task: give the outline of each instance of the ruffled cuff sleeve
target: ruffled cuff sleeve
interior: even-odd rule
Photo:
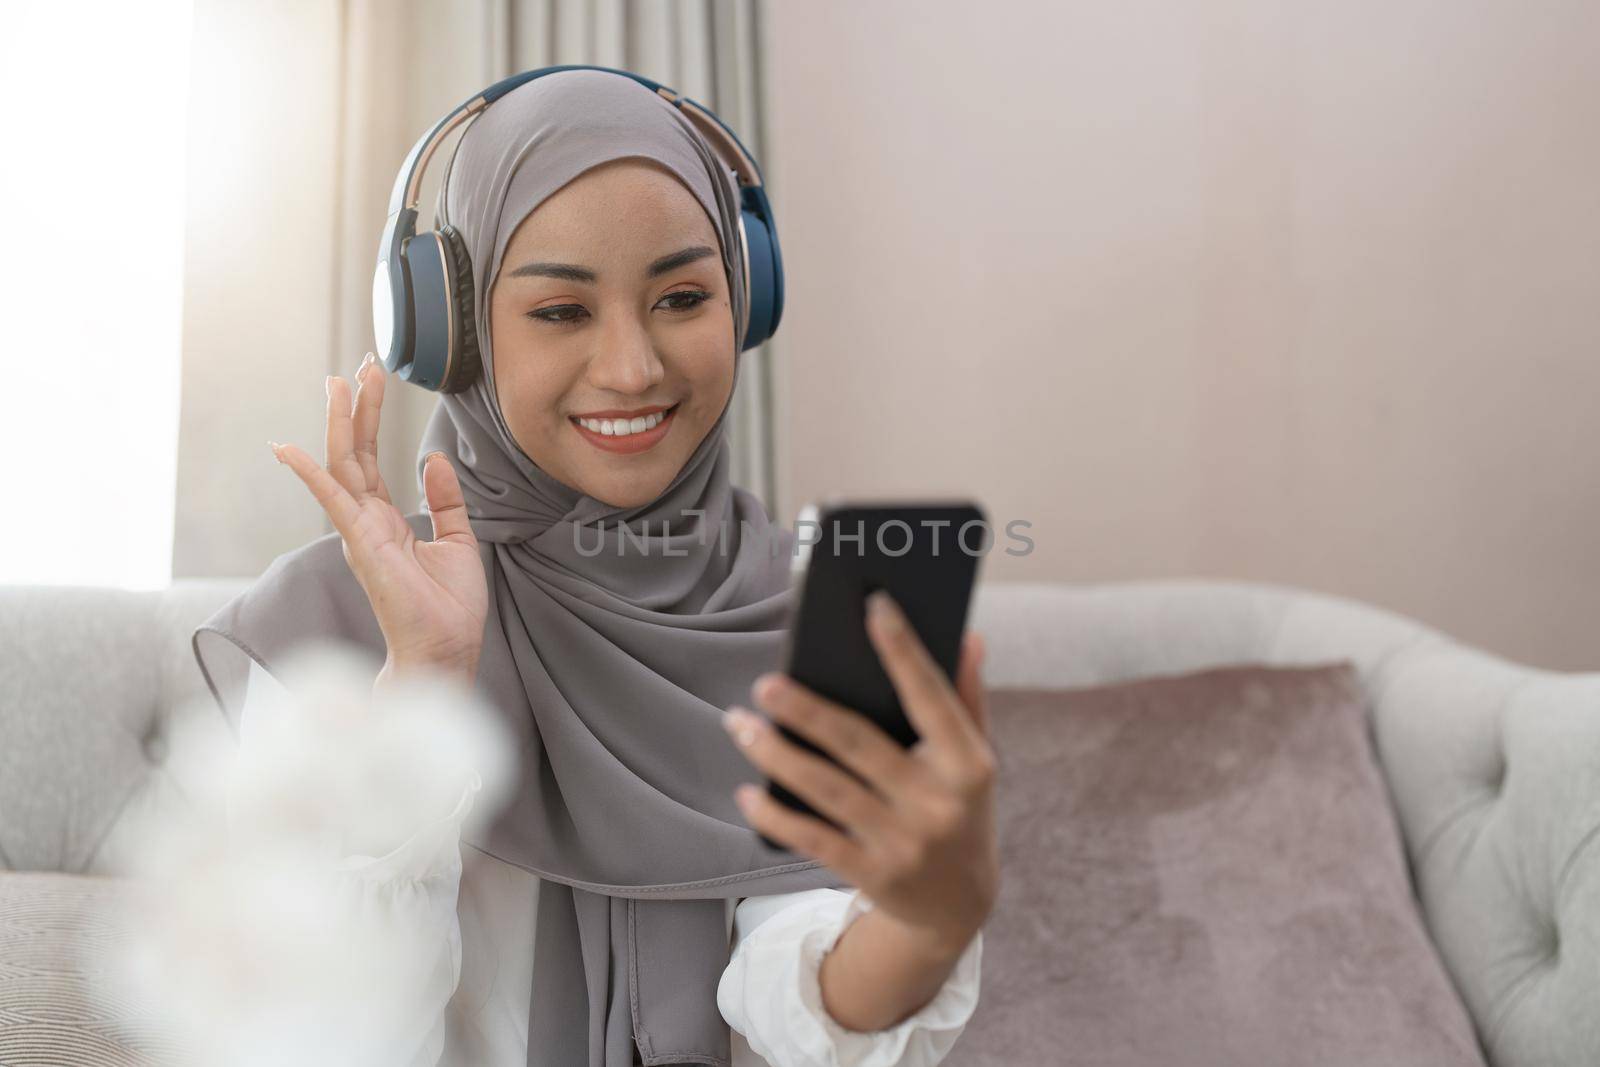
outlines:
[[[821,961],[854,919],[871,908],[871,900],[858,891],[817,890],[793,895],[796,899],[743,935],[718,986],[718,1005],[724,1017],[772,1067],[933,1067],[949,1053],[976,1007],[983,938],[980,930],[964,951],[946,982],[926,1005],[893,1027],[868,1033],[847,1029],[834,1020],[823,1004],[819,977]],[[759,906],[763,898],[752,897],[739,907]]]

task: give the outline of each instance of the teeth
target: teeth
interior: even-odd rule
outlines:
[[[642,432],[652,429],[661,423],[665,417],[665,412],[658,412],[631,419],[578,419],[580,424],[591,431],[610,436],[624,436]]]

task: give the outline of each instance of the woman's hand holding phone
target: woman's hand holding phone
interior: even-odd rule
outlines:
[[[459,480],[443,453],[429,455],[424,472],[424,489],[434,531],[433,541],[418,540],[401,511],[392,503],[377,464],[377,439],[386,375],[382,364],[369,353],[355,376],[358,387],[353,403],[347,382],[338,375],[327,378],[326,465],[319,464],[299,446],[272,444],[275,457],[294,471],[328,515],[342,539],[345,558],[370,601],[389,650],[384,675],[421,666],[473,678],[476,674],[487,610],[487,585],[478,542],[470,526]]]
[[[839,873],[868,896],[876,908],[925,936],[936,950],[958,949],[982,927],[998,895],[999,861],[993,794],[998,762],[988,740],[988,720],[981,675],[982,642],[975,633],[965,634],[954,687],[894,602],[882,591],[868,597],[867,631],[919,740],[905,749],[865,715],[829,701],[781,672],[757,678],[752,696],[776,721],[832,756],[838,766],[785,739],[775,727],[745,709],[731,709],[724,722],[750,761],[840,827],[788,807],[755,785],[741,786],[736,797],[751,827]]]

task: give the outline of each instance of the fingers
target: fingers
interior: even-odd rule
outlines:
[[[435,541],[455,541],[465,544],[476,544],[476,538],[471,528],[462,490],[453,467],[443,452],[433,452],[426,457],[424,469],[424,487],[427,505],[431,514]]]
[[[938,664],[936,664],[900,608],[881,588],[868,595],[867,630],[910,722],[926,742],[939,754],[940,761],[957,772],[966,773],[985,743],[973,720],[959,706],[961,699]]]
[[[348,384],[341,376],[331,375],[326,378],[327,404],[325,442],[325,465],[328,471],[344,489],[358,500],[369,493],[365,475],[355,456],[351,398]]]
[[[981,734],[987,739],[989,732],[989,724],[985,691],[981,674],[986,648],[983,638],[977,631],[967,631],[963,636],[961,658],[956,680],[957,692]]]
[[[366,489],[389,503],[389,497],[379,469],[377,443],[386,377],[383,368],[369,352],[356,373],[357,388],[353,416],[353,452],[362,472]]]
[[[770,777],[781,783],[823,815],[854,834],[869,840],[879,838],[892,824],[893,816],[887,804],[863,783],[826,759],[810,752],[784,738],[776,728],[757,715],[743,708],[729,708],[723,719],[725,728],[747,757]]]
[[[852,884],[859,885],[868,870],[867,855],[864,847],[815,817],[799,812],[776,800],[764,790],[746,783],[736,791],[742,812],[749,826],[798,853],[812,857],[840,875]]]
[[[903,799],[926,769],[871,719],[823,697],[779,671],[759,676],[751,690],[756,702],[777,721],[823,751],[893,801]]]
[[[353,540],[355,523],[360,513],[360,505],[338,480],[303,450],[292,444],[280,445],[270,442],[277,460],[290,467],[313,494],[347,544]]]

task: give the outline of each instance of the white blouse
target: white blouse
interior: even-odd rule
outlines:
[[[406,1052],[392,1061],[418,1067],[526,1067],[539,876],[460,843],[461,827],[482,784],[476,780],[467,786],[450,812],[429,823],[385,856],[348,856],[339,867],[352,881],[351,899],[431,961],[410,1005],[399,1006],[393,1017],[414,1020],[413,1033],[397,1035]],[[717,987],[717,1004],[730,1029],[733,1067],[932,1067],[946,1057],[977,1005],[982,932],[968,945],[948,979],[930,1002],[894,1027],[872,1032],[848,1030],[836,1022],[823,1006],[818,975],[821,961],[851,921],[873,905],[859,890],[818,889],[728,900],[728,929],[733,951]],[[265,694],[283,694],[282,684],[252,662],[240,738],[247,745],[252,732],[246,721],[263,706]]]

